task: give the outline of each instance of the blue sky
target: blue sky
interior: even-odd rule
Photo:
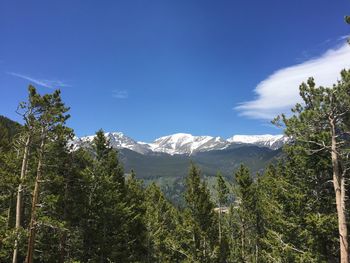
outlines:
[[[28,83],[33,83],[41,93],[52,92],[56,87],[61,89],[64,101],[71,107],[69,124],[78,136],[89,135],[101,127],[106,131],[121,131],[137,140],[150,141],[161,136],[179,132],[227,137],[237,134],[281,133],[268,123],[276,113],[288,110],[298,99],[298,84],[312,74],[326,86],[335,81],[341,68],[350,67],[350,47],[344,45],[344,36],[350,34],[350,27],[344,23],[343,15],[350,14],[350,1],[312,0],[267,0],[263,1],[183,0],[65,1],[2,1],[0,3],[0,114],[19,120],[15,113],[18,103],[26,99]]]

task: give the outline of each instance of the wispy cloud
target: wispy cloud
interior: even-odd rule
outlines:
[[[128,91],[126,90],[113,90],[112,93],[112,97],[116,98],[117,99],[127,99],[128,97]]]
[[[255,89],[257,96],[255,99],[242,103],[235,108],[242,115],[250,118],[259,119],[272,119],[277,115],[281,113],[289,113],[290,109],[298,102],[300,101],[299,92],[299,87],[301,83],[306,81],[310,77],[314,77],[317,85],[328,86],[332,86],[339,78],[341,69],[350,68],[350,48],[348,44],[343,44],[342,46],[329,50],[320,56],[316,58],[305,61],[303,63],[278,70],[257,85]]]
[[[71,87],[71,85],[59,80],[55,80],[39,79],[31,77],[30,76],[17,73],[13,72],[7,72],[7,74],[29,81],[34,84],[44,87],[52,89],[57,88],[67,87]]]
[[[336,40],[341,41],[348,39],[350,36],[348,35],[345,35],[341,36]]]

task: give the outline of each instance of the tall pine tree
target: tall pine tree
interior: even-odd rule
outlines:
[[[332,87],[327,88],[323,87],[317,87],[314,81],[311,77],[307,83],[303,83],[300,87],[300,94],[303,100],[304,104],[297,104],[293,110],[294,115],[289,118],[283,115],[275,120],[277,124],[281,119],[286,128],[285,133],[294,140],[296,144],[309,154],[318,154],[327,153],[331,164],[332,172],[332,177],[338,220],[340,258],[340,263],[348,263],[349,259],[348,232],[347,222],[346,203],[346,178],[350,169],[349,160],[349,148],[350,142],[349,138],[350,130],[350,71],[345,70],[341,72],[341,79]]]

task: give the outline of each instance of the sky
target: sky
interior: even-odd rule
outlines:
[[[211,135],[226,138],[236,134],[278,134],[283,132],[270,124],[271,119],[282,112],[287,113],[298,100],[298,86],[309,77],[313,76],[319,85],[331,85],[337,80],[341,69],[350,67],[350,46],[346,45],[346,36],[350,34],[350,26],[344,23],[344,16],[350,13],[350,0],[263,0],[157,0],[91,1],[87,0],[33,1],[1,0],[0,7],[0,114],[21,122],[15,111],[19,102],[26,100],[28,84],[34,84],[40,93],[51,93],[57,88],[61,89],[64,102],[70,107],[71,117],[67,124],[74,129],[77,136],[91,135],[100,128],[106,131],[120,131],[137,140],[150,141],[162,136],[181,132],[196,135]]]

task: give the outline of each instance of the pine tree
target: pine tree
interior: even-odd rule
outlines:
[[[294,144],[285,148],[286,159],[274,166],[270,165],[257,180],[257,207],[256,214],[259,218],[257,231],[258,239],[258,258],[267,262],[334,262],[339,261],[336,246],[336,216],[329,179],[331,176],[331,172],[324,156],[316,155],[304,155]]]
[[[131,169],[130,175],[126,181],[126,188],[127,194],[126,194],[128,210],[127,219],[127,235],[128,245],[127,249],[129,256],[129,262],[145,262],[147,259],[147,229],[145,219],[146,212],[145,193],[142,182],[136,178],[136,173]]]
[[[29,234],[27,254],[26,259],[26,263],[32,263],[34,258],[34,246],[36,230],[36,210],[39,199],[39,192],[40,194],[39,185],[43,176],[43,170],[46,146],[47,140],[56,136],[56,132],[61,130],[64,126],[65,122],[70,116],[64,114],[70,109],[65,107],[65,106],[61,99],[59,90],[57,90],[52,94],[46,94],[42,96],[36,93],[35,88],[30,89],[32,102],[36,105],[38,110],[34,122],[35,127],[39,132],[39,138],[38,161],[36,172],[36,176],[34,188],[32,195],[32,201],[31,216],[29,228]]]
[[[35,123],[37,116],[40,112],[39,106],[37,100],[35,99],[37,95],[34,87],[29,85],[28,91],[29,93],[28,98],[28,102],[24,102],[20,103],[18,108],[17,113],[21,115],[25,123],[25,125],[21,135],[18,140],[18,145],[21,145],[23,148],[23,155],[21,169],[17,191],[16,210],[16,226],[15,224],[16,231],[19,232],[21,228],[22,216],[22,202],[24,187],[23,183],[26,177],[28,170],[28,164],[31,145],[33,144],[33,138],[35,134]],[[18,263],[19,240],[18,233],[15,240],[12,263]]]
[[[104,159],[112,150],[112,148],[110,147],[108,139],[105,137],[104,133],[105,132],[101,129],[97,131],[93,140],[93,147],[94,153],[96,156],[97,161],[100,161]]]
[[[349,169],[349,152],[348,154],[350,126],[349,124],[350,116],[350,71],[343,70],[341,74],[341,80],[331,88],[317,87],[313,79],[311,78],[300,86],[300,93],[305,105],[297,104],[293,110],[294,115],[289,118],[283,115],[275,120],[277,124],[281,119],[286,128],[286,134],[292,137],[296,144],[309,154],[317,154],[328,153],[328,157],[331,161],[331,165],[333,174],[333,184],[337,211],[339,232],[340,262],[347,263],[349,257],[348,236],[346,208],[346,188],[345,179]]]
[[[19,244],[23,240],[24,234],[24,228],[20,228],[16,230],[15,225],[16,194],[18,185],[18,175],[20,172],[20,161],[19,156],[15,150],[11,146],[10,140],[8,146],[9,146],[8,150],[0,151],[0,234],[2,242],[0,240],[0,262],[11,262],[12,258],[11,259],[9,255],[13,253],[13,241],[17,239]]]
[[[219,243],[218,262],[226,262],[229,254],[228,241],[225,231],[227,229],[224,229],[224,224],[223,220],[225,216],[222,211],[224,206],[226,208],[228,201],[229,190],[227,184],[225,180],[220,172],[217,172],[216,179],[216,186],[215,186],[217,194],[218,217],[218,239]]]
[[[180,259],[184,259],[183,256],[179,250],[181,246],[180,237],[177,227],[179,215],[175,208],[167,201],[163,193],[159,187],[153,183],[146,188],[146,201],[147,207],[146,214],[147,236],[147,262],[151,263],[152,262],[179,262]]]
[[[128,212],[127,203],[124,186],[124,174],[123,169],[120,164],[116,153],[110,146],[108,141],[105,137],[103,131],[99,129],[93,141],[93,154],[94,158],[89,166],[83,171],[87,179],[88,177],[87,208],[86,218],[82,223],[84,227],[83,234],[85,252],[83,257],[84,261],[92,260],[96,262],[116,261],[120,260],[126,263],[129,256],[127,249],[127,216]]]
[[[301,217],[303,217],[303,211],[301,205],[305,200],[305,196],[302,192],[298,181],[289,181],[288,175],[288,165],[280,163],[277,168],[271,164],[262,175],[258,177],[257,199],[257,214],[259,217],[257,233],[258,241],[258,259],[264,262],[309,262],[310,258],[305,258],[305,251],[303,251],[301,233],[303,227]],[[303,261],[297,259],[303,254]]]
[[[68,214],[69,213],[67,205],[69,193],[69,185],[73,171],[72,169],[73,165],[71,156],[72,154],[68,142],[72,139],[73,135],[69,128],[61,127],[55,131],[56,137],[52,140],[48,141],[45,153],[45,180],[42,180],[41,187],[40,202],[36,212],[37,216],[36,221],[36,249],[41,252],[35,256],[35,259],[44,262],[50,262],[54,261],[63,262],[67,259],[67,242],[71,232]]]
[[[234,244],[237,248],[236,255],[242,262],[256,262],[256,200],[255,185],[252,177],[248,169],[242,164],[235,174],[235,207],[231,208],[231,213],[236,214],[235,222],[237,225],[236,229],[239,231],[237,238],[234,242]]]
[[[196,262],[210,262],[215,258],[217,245],[216,242],[216,225],[214,213],[214,206],[210,199],[210,194],[205,182],[202,182],[200,178],[200,173],[197,167],[192,163],[190,169],[187,179],[186,177],[186,187],[185,198],[187,205],[187,211],[189,218],[190,229],[192,236],[192,246],[191,253]]]
[[[219,217],[218,224],[219,238],[219,242],[221,245],[222,235],[222,206],[224,206],[227,204],[228,198],[228,194],[229,192],[225,181],[220,172],[218,172],[216,176],[216,181],[217,179],[216,186],[217,195],[218,213]]]

